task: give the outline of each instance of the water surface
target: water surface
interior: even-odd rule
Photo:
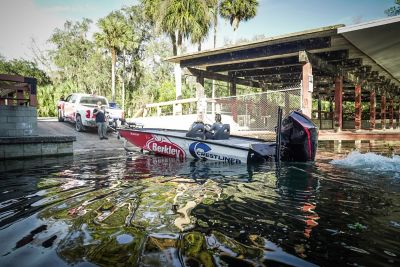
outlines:
[[[134,154],[127,156],[124,152],[102,153],[61,158],[47,158],[23,161],[4,161],[0,165],[0,266],[265,266],[400,266],[400,194],[399,145],[395,143],[345,143],[321,142],[317,161],[313,163],[283,163],[278,167],[274,164],[248,165],[236,165],[207,161],[183,161],[150,155]],[[356,147],[362,153],[350,152]]]

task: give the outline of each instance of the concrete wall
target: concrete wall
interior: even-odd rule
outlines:
[[[37,130],[37,111],[35,107],[25,106],[0,106],[0,137],[14,137],[31,136],[36,134]]]
[[[69,155],[73,154],[73,142],[77,139],[74,137],[66,137],[61,136],[57,137],[13,137],[5,138],[7,137],[0,138],[0,160],[7,159],[21,158],[46,156],[55,155]]]

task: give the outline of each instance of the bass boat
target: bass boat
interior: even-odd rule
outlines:
[[[223,124],[216,131],[210,132],[207,131],[207,126],[201,122],[194,122],[188,131],[139,127],[133,123],[129,123],[123,128],[118,128],[119,136],[124,138],[128,141],[142,150],[153,152],[154,154],[182,159],[189,158],[215,160],[230,163],[244,163],[263,160],[272,161],[314,161],[316,153],[318,138],[318,130],[316,125],[306,116],[299,112],[295,111],[291,112],[283,121],[281,118],[281,109],[279,112],[276,139],[275,141],[266,141],[259,139],[230,135],[230,129],[229,124]]]

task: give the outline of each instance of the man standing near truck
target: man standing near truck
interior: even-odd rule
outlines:
[[[99,138],[100,140],[107,139],[108,139],[106,136],[107,129],[105,112],[105,108],[103,107],[102,106],[100,101],[98,102],[97,103],[97,109],[96,107],[93,111],[93,113],[96,117],[96,123],[98,128],[98,132]]]

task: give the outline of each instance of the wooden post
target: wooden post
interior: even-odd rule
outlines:
[[[303,64],[302,69],[302,110],[303,114],[304,114],[311,118],[312,102],[313,81],[312,70],[312,66],[310,62],[306,62],[308,63]]]
[[[397,120],[397,128],[400,128],[400,97],[398,97],[398,105]]]
[[[376,125],[376,93],[375,89],[371,89],[370,96],[370,127],[373,131],[375,129]]]
[[[5,105],[5,99],[4,98],[0,98],[0,106]]]
[[[322,129],[322,117],[321,110],[322,108],[320,95],[318,92],[318,114],[319,124],[319,128]]]
[[[386,91],[382,90],[381,103],[381,128],[384,129],[386,128],[386,99],[385,92]]]
[[[335,80],[335,93],[334,97],[335,103],[335,115],[334,113],[335,127],[336,131],[341,131],[342,129],[342,102],[343,82],[343,77],[341,76],[337,76]]]
[[[394,101],[392,97],[389,101],[390,105],[389,110],[389,128],[392,129],[393,129],[394,123]]]
[[[20,89],[17,89],[17,95],[16,93],[17,101],[17,105],[19,106],[24,104],[24,90],[22,88],[18,88]]]
[[[333,110],[333,101],[330,101],[329,104],[329,108],[331,123],[331,128],[334,129],[335,127],[334,128],[335,124],[334,117],[335,117],[333,113],[334,113]]]
[[[360,86],[359,84],[355,86],[355,128],[356,130],[360,130],[361,128],[361,91],[361,84]]]
[[[230,88],[230,96],[236,96],[237,92],[236,91],[236,80],[234,76],[231,79],[230,85],[229,90]]]

